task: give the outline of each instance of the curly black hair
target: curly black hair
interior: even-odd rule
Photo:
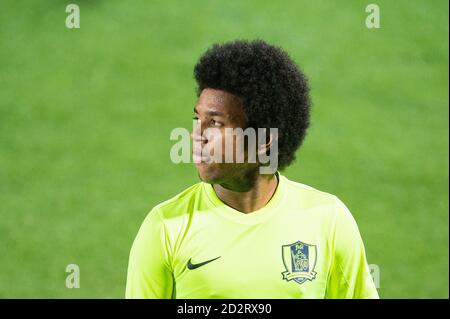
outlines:
[[[293,162],[296,151],[304,140],[310,121],[310,108],[309,87],[307,79],[297,66],[281,48],[270,45],[261,40],[247,41],[243,39],[222,44],[216,44],[209,48],[199,60],[194,69],[194,75],[197,82],[197,96],[204,88],[218,89],[231,93],[239,97],[243,103],[244,110],[249,120],[248,127],[256,128],[278,128],[278,166],[281,171]]]

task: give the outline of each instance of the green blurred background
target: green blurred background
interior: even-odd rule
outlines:
[[[313,99],[312,125],[296,162],[283,173],[291,179],[339,196],[354,214],[365,242],[369,263],[381,267],[381,298],[448,298],[448,1],[376,1],[381,11],[381,29],[367,29],[365,8],[371,1],[150,1],[75,1],[81,10],[81,29],[65,28],[67,1],[8,1],[1,2],[0,15],[0,297],[123,298],[129,250],[142,219],[154,205],[178,193],[198,180],[193,164],[171,164],[169,132],[176,127],[191,127],[192,109],[196,101],[193,67],[200,55],[213,43],[240,38],[250,39],[259,38],[283,47],[301,67],[310,79]],[[81,288],[67,290],[65,267],[71,263],[79,264],[81,271]]]

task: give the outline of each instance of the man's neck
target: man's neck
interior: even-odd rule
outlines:
[[[245,191],[238,191],[230,189],[219,184],[214,184],[213,187],[218,197],[227,205],[243,213],[251,213],[264,207],[269,202],[276,190],[278,183],[277,175],[260,175],[258,174],[251,188]]]

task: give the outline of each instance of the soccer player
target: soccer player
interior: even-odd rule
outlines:
[[[145,219],[135,239],[130,254],[126,292],[126,298],[379,298],[367,264],[364,247],[356,222],[343,202],[336,196],[290,180],[279,172],[292,163],[309,127],[310,101],[308,84],[304,75],[284,51],[260,40],[252,41],[237,41],[212,46],[199,60],[194,71],[199,96],[194,115],[199,122],[191,134],[198,146],[193,148],[193,157],[197,160],[196,167],[201,181],[152,209]],[[257,150],[258,154],[270,154],[272,145],[277,142],[278,169],[271,173],[261,173],[261,161],[224,163],[207,161],[209,156],[201,151],[217,141],[236,147],[236,139],[224,139],[226,128],[278,128],[278,134],[267,134]],[[207,128],[216,128],[207,136],[203,133]],[[250,146],[248,142],[244,151],[247,155]]]

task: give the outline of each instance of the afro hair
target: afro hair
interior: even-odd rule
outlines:
[[[198,96],[206,88],[222,90],[233,94],[239,97],[243,104],[244,110],[249,120],[248,127],[256,128],[278,128],[278,163],[280,171],[294,162],[296,150],[301,146],[310,122],[310,107],[309,88],[307,79],[297,66],[281,48],[270,45],[261,40],[246,41],[240,40],[220,44],[215,44],[202,55],[194,69],[194,75],[198,86],[197,91]]]

